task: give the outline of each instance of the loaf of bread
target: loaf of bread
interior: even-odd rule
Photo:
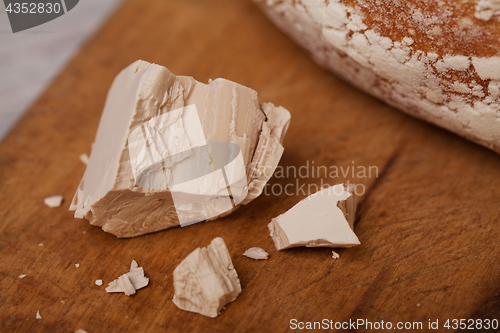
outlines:
[[[316,62],[362,90],[411,115],[435,124],[500,153],[500,0],[260,0],[255,0],[267,16],[280,28],[309,51]]]

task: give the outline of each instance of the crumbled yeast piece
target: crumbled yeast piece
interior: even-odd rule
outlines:
[[[48,207],[53,208],[60,207],[62,203],[63,199],[63,196],[59,195],[55,195],[55,196],[48,197],[44,199],[44,202]]]
[[[124,292],[128,296],[136,293],[136,291],[148,285],[149,279],[144,275],[144,271],[142,267],[138,267],[137,261],[133,260],[131,264],[130,272],[124,274],[117,279],[111,282],[106,289],[107,293],[118,292]],[[97,285],[97,281],[101,281],[97,279],[96,283]]]
[[[37,311],[36,315],[36,319],[42,319],[41,314],[40,316],[40,311]]]
[[[290,122],[290,113],[282,107],[276,107],[271,103],[261,103],[254,90],[224,79],[217,79],[205,84],[196,81],[191,77],[174,75],[164,67],[143,61],[137,61],[122,71],[116,78],[109,92],[86,170],[69,209],[75,211],[75,218],[87,218],[92,225],[96,225],[118,237],[132,237],[180,225],[182,226],[227,215],[241,204],[246,204],[259,196],[276,168],[284,150],[283,141]]]
[[[226,304],[235,300],[241,292],[241,286],[236,272],[233,266],[230,255],[223,239],[217,236],[207,248],[198,248],[186,257],[175,269],[173,274],[175,294],[173,300],[174,304],[181,309],[202,314],[209,317],[215,318]]]
[[[78,268],[80,267],[80,264],[75,264],[75,267]]]
[[[74,332],[76,333],[88,333],[86,331],[82,329],[79,329]]]
[[[339,259],[340,257],[340,256],[337,252],[333,251],[332,252],[332,258],[335,259]]]
[[[302,246],[311,247],[350,247],[361,244],[353,231],[356,205],[356,196],[354,190],[354,186],[350,185],[344,187],[341,183],[319,191],[301,201],[285,213],[273,219],[269,224],[270,234],[278,251],[289,248]]]
[[[100,286],[102,286],[103,282],[103,281],[99,279],[95,281],[95,285]]]
[[[268,253],[264,250],[261,248],[257,247],[253,247],[245,251],[244,256],[257,260],[261,260],[268,259]]]
[[[82,153],[79,157],[80,161],[86,165],[87,165],[89,161],[89,157],[85,152],[83,155]]]
[[[26,277],[28,275],[24,274],[20,274],[22,275],[19,275],[19,279],[22,279]]]

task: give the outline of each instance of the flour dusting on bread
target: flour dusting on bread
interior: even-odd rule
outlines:
[[[355,0],[262,0],[257,2],[266,14],[274,23],[311,52],[314,60],[354,85],[411,115],[438,125],[494,150],[500,153],[500,104],[498,99],[500,90],[500,27],[496,20],[485,22],[476,18],[476,3],[466,3],[449,0],[431,1],[407,0],[377,1]]]

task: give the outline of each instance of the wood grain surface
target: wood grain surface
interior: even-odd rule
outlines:
[[[445,320],[456,318],[500,319],[500,155],[435,127],[409,117],[347,85],[315,65],[304,51],[277,30],[250,1],[195,0],[185,1],[127,1],[69,64],[0,146],[0,332],[72,332],[80,328],[88,332],[289,332],[291,319],[307,321],[363,319],[388,322],[411,321],[427,323],[438,319],[441,328]],[[360,199],[355,230],[362,244],[352,249],[337,250],[341,259],[332,260],[331,249],[301,248],[276,252],[267,228],[269,221],[304,198],[304,193],[262,196],[224,219],[128,239],[118,239],[83,220],[74,219],[68,207],[85,169],[77,156],[90,150],[110,84],[119,71],[139,58],[167,66],[174,74],[191,75],[204,83],[210,78],[224,77],[256,89],[262,101],[270,101],[288,108],[293,115],[280,165],[300,167],[308,163],[327,166],[377,166],[379,177],[345,177],[273,178],[270,185],[338,183],[348,180],[365,185],[366,192]],[[206,246],[217,236],[224,237],[243,288],[241,295],[215,319],[179,310],[171,301],[174,294],[172,272],[179,262],[198,246]],[[122,294],[108,294],[93,282],[101,278],[105,285],[127,271],[133,258],[144,268],[151,284],[130,298]],[[245,250],[256,245],[270,252],[269,260],[257,261],[241,256]],[[44,196],[64,194],[63,207],[51,209],[42,204]],[[38,310],[43,319],[34,319]]]

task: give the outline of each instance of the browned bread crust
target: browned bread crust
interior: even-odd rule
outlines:
[[[409,114],[447,129],[500,153],[500,0],[459,1],[455,0],[263,0],[256,1],[273,22],[309,51],[317,62],[352,84]]]

